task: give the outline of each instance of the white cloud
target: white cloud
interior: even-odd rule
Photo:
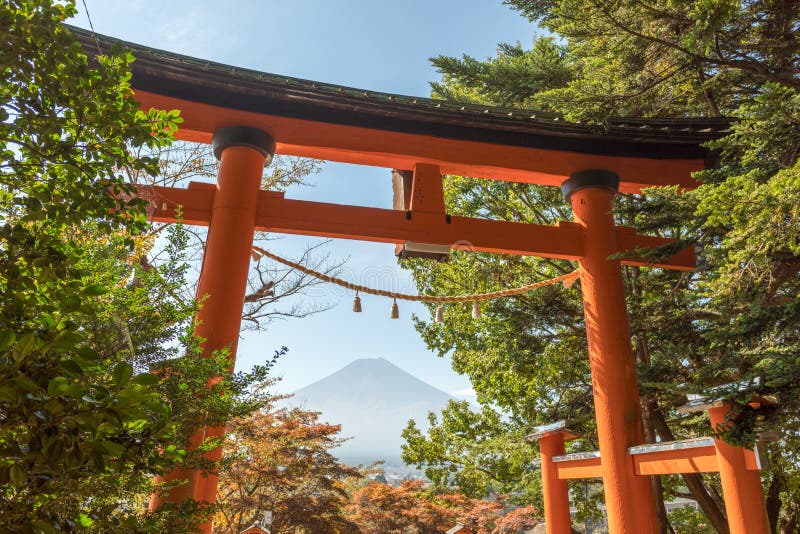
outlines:
[[[464,388],[449,392],[452,395],[458,397],[475,397],[476,393],[473,388],[467,387],[469,388]]]

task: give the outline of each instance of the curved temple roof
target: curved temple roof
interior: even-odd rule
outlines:
[[[185,122],[178,138],[209,143],[212,131],[220,126],[240,123],[264,128],[275,136],[280,153],[408,169],[414,161],[426,161],[442,165],[442,171],[467,175],[557,185],[569,173],[589,167],[611,168],[621,174],[622,189],[633,191],[644,185],[673,184],[693,186],[689,173],[704,167],[707,151],[701,144],[727,133],[729,122],[724,119],[616,119],[605,127],[568,123],[555,114],[381,93],[276,75],[220,64],[124,42],[134,55],[132,84],[143,106],[182,109]],[[100,47],[105,53],[117,39],[70,27],[91,57]],[[375,131],[388,133],[382,142],[389,145],[406,144],[397,154],[365,139],[363,148],[349,141],[337,141],[336,137],[374,137]],[[661,178],[640,176],[664,168],[647,164],[648,160],[671,160],[674,170]],[[454,152],[469,153],[478,148],[490,154],[489,161],[470,160],[460,165]],[[633,162],[629,172],[613,168],[608,158],[626,158]],[[296,125],[313,126],[318,131],[295,135]],[[438,147],[431,139],[449,141]],[[571,164],[563,160],[572,153]]]

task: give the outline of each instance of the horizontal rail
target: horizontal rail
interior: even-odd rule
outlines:
[[[577,223],[561,222],[556,225],[540,225],[416,212],[285,199],[282,193],[261,191],[256,219],[256,229],[264,231],[391,243],[408,241],[444,245],[457,249],[496,253],[578,260],[583,254],[582,229]],[[156,186],[139,186],[139,196],[149,201],[148,218],[158,222],[175,222],[179,220],[192,225],[209,225],[215,188],[212,184],[191,183],[187,189]],[[660,262],[649,263],[636,259],[623,259],[622,264],[643,265],[688,271],[694,268],[694,252],[688,249]],[[620,252],[637,248],[662,246],[672,241],[668,239],[646,236],[636,236],[630,228],[619,227]]]
[[[600,454],[597,450],[592,452],[582,452],[553,457],[553,463],[556,469],[558,478],[563,480],[593,478],[602,478],[602,470]]]
[[[718,472],[719,468],[714,437],[705,437],[677,441],[637,446],[628,449],[629,457],[633,463],[635,474],[640,476]],[[600,451],[589,451],[556,456],[551,458],[559,479],[567,480],[572,479],[597,478],[603,477]],[[747,470],[761,470],[766,463],[763,457],[753,450],[743,450]]]
[[[633,447],[628,449],[634,465],[634,472],[638,475],[652,475],[715,472],[719,471],[716,449],[713,438],[701,438],[689,440],[655,444]]]

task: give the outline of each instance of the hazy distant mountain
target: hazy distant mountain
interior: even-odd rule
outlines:
[[[427,428],[427,412],[440,410],[454,397],[422,381],[382,358],[356,360],[333,374],[299,390],[287,401],[291,405],[322,412],[321,420],[334,424],[342,424],[342,437],[353,437],[334,453],[345,463],[355,464],[383,460],[390,464],[400,464],[401,431],[412,417],[422,428]]]

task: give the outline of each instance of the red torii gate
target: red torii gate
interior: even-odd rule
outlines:
[[[245,70],[126,43],[135,55],[132,84],[143,108],[181,109],[184,122],[176,137],[182,140],[213,144],[220,166],[217,185],[191,184],[187,189],[147,188],[156,221],[176,221],[179,206],[185,223],[210,227],[197,295],[208,296],[197,318],[197,334],[205,339],[204,353],[227,347],[235,359],[254,230],[398,243],[413,241],[499,253],[560,258],[579,261],[600,448],[600,462],[610,530],[616,533],[656,533],[654,502],[649,477],[636,474],[627,450],[644,442],[620,263],[684,270],[694,269],[694,251],[685,250],[664,261],[649,265],[637,259],[609,260],[612,255],[638,248],[651,248],[670,243],[667,239],[638,235],[633,229],[615,226],[610,209],[615,192],[638,192],[642,187],[660,185],[695,186],[690,173],[705,168],[706,151],[699,146],[728,127],[725,121],[702,119],[616,121],[604,131],[596,127],[565,123],[553,115],[377,93]],[[276,153],[413,171],[413,186],[404,210],[390,210],[284,199],[281,193],[259,190],[263,166]],[[561,187],[573,207],[575,221],[546,226],[448,216],[442,198],[441,174],[453,174]],[[175,472],[169,478],[186,478],[189,482],[172,490],[167,500],[179,502],[187,498],[214,503],[217,484],[215,473]],[[73,29],[90,55],[96,46],[109,47],[112,39]],[[208,435],[221,435],[223,429],[199,429],[191,441],[195,445]],[[547,518],[550,533],[555,523]],[[200,531],[210,532],[209,522]]]

